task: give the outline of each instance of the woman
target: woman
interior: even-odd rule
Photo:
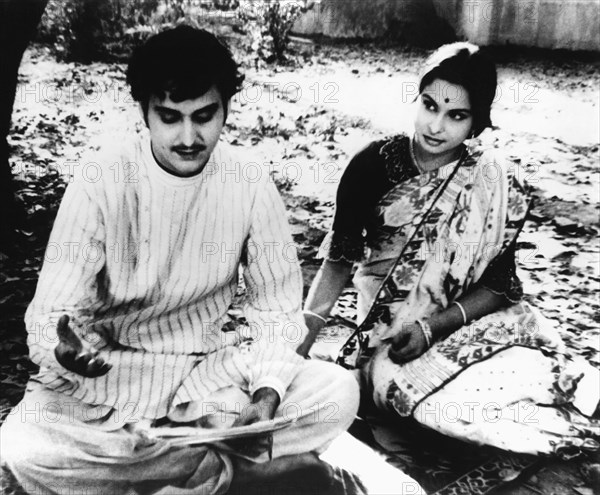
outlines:
[[[343,348],[339,364],[359,368],[364,394],[371,394],[377,407],[410,417],[449,436],[520,452],[574,455],[585,449],[597,449],[598,422],[589,419],[598,404],[599,372],[583,362],[570,360],[556,329],[533,308],[521,301],[522,286],[515,272],[515,242],[528,210],[527,193],[513,167],[488,150],[472,146],[476,137],[491,124],[490,113],[497,82],[495,66],[477,47],[467,42],[443,46],[430,57],[420,82],[413,136],[400,135],[370,144],[351,160],[339,185],[334,224],[321,249],[325,260],[310,290],[305,307],[305,320],[311,332],[299,351],[306,354],[349,278],[354,262],[359,264],[353,280],[358,292],[358,330]]]

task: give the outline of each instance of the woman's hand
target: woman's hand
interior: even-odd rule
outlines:
[[[304,313],[305,323],[309,331],[304,340],[296,350],[299,355],[306,358],[320,331],[325,326],[325,322],[321,319],[316,316],[309,313]]]
[[[297,349],[297,353],[304,357],[307,356],[321,329],[327,323],[321,318],[310,314],[311,311],[321,315],[329,315],[336,302],[343,291],[346,283],[352,271],[352,264],[344,262],[334,262],[325,260],[316,275],[309,291],[304,307],[309,311],[305,313],[305,321],[309,331],[304,341]]]
[[[402,364],[412,360],[423,354],[427,349],[427,343],[422,330],[417,322],[409,324],[404,323],[398,333],[393,337],[388,354],[390,359],[397,364]]]

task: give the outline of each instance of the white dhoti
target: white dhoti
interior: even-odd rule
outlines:
[[[32,382],[23,399],[8,417],[0,432],[2,462],[6,464],[26,491],[31,494],[115,495],[120,494],[219,494],[227,491],[234,474],[229,455],[210,445],[173,448],[165,441],[148,440],[137,422],[129,422],[127,415],[114,410],[100,417],[107,409],[90,405]],[[275,416],[298,417],[291,427],[273,433],[273,457],[323,451],[337,436],[348,428],[354,419],[358,406],[358,384],[350,373],[330,363],[307,360],[289,387]],[[242,406],[240,399],[251,400],[242,389],[234,387],[228,391],[217,391],[218,401],[231,408]],[[199,406],[193,408],[203,412],[212,408]]]

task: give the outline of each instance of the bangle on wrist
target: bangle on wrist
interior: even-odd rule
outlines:
[[[425,338],[428,349],[431,345],[433,340],[433,334],[430,325],[426,319],[419,319],[415,321],[419,326]]]
[[[454,301],[452,304],[457,306],[459,309],[463,318],[463,325],[464,325],[468,324],[469,320],[468,320],[466,312],[462,304],[457,301]]]
[[[320,320],[325,324],[327,323],[327,319],[324,317],[310,310],[303,310],[303,313],[314,317]]]

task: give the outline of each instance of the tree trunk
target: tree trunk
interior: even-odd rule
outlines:
[[[15,203],[12,175],[8,160],[9,152],[6,138],[9,132],[12,112],[18,77],[18,69],[24,52],[28,44],[35,35],[37,26],[46,6],[48,0],[0,0],[0,251],[6,253],[14,249],[14,231],[24,216],[24,212],[20,212]]]

